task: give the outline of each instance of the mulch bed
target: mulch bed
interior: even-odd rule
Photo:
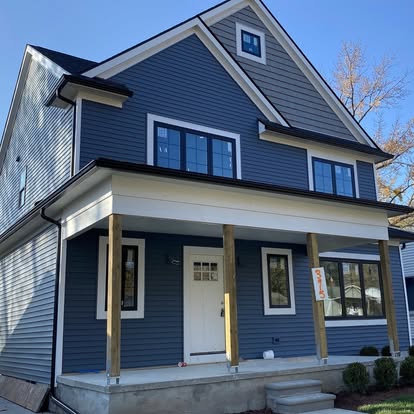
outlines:
[[[409,387],[398,387],[388,391],[374,391],[369,393],[365,395],[361,395],[356,393],[343,392],[338,394],[335,403],[335,408],[340,408],[345,409],[352,410],[356,411],[359,406],[381,402],[402,396],[410,395],[414,395],[414,385]]]

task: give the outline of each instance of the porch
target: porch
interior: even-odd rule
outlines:
[[[272,360],[251,360],[241,361],[239,373],[230,373],[226,363],[195,365],[183,367],[164,367],[147,369],[121,370],[121,381],[119,385],[107,385],[106,372],[62,375],[58,377],[57,394],[61,400],[82,414],[103,413],[134,413],[138,407],[141,414],[160,412],[164,413],[187,414],[235,413],[264,408],[266,404],[264,386],[269,383],[305,379],[321,380],[323,392],[335,393],[343,388],[342,371],[350,362],[362,362],[371,373],[376,358],[355,356],[330,356],[327,364],[323,364],[314,356],[295,358],[276,358]]]

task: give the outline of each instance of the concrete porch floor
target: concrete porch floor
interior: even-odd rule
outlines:
[[[105,372],[62,375],[58,377],[57,395],[64,402],[81,414],[129,414],[136,413],[138,408],[141,414],[160,412],[171,414],[212,414],[237,413],[249,410],[265,408],[265,385],[272,382],[306,379],[314,379],[322,381],[322,391],[327,392],[337,392],[343,387],[342,371],[350,362],[363,362],[371,372],[376,357],[344,356],[330,356],[327,364],[321,365],[315,357],[277,358],[270,360],[249,360],[241,362],[238,373],[228,372],[226,363],[219,363],[199,365],[192,365],[185,367],[169,367],[123,370],[121,372],[120,384],[106,385],[106,377]]]
[[[112,389],[129,386],[141,386],[145,389],[178,385],[185,383],[200,383],[216,381],[227,379],[246,378],[260,376],[272,376],[278,373],[284,375],[336,369],[353,362],[361,362],[371,365],[379,357],[343,356],[330,356],[327,364],[322,364],[313,356],[308,357],[278,358],[270,360],[257,359],[240,362],[239,373],[229,372],[226,363],[215,363],[195,365],[189,365],[185,367],[159,367],[136,369],[125,369],[121,371],[120,385],[107,385],[105,372],[93,373],[69,374],[58,376],[58,383],[75,386],[81,386],[93,389]]]

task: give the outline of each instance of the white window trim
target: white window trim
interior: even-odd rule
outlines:
[[[236,22],[236,41],[237,55],[257,62],[262,64],[266,64],[266,50],[265,37],[265,33],[256,29],[250,27]],[[260,50],[261,56],[259,57],[249,53],[242,51],[242,31],[246,31],[259,37],[260,39]]]
[[[367,319],[355,320],[331,320],[325,321],[325,324],[326,328],[340,327],[344,327],[367,326],[382,326],[387,325],[387,321],[384,317],[380,319]]]
[[[374,254],[363,254],[340,252],[324,252],[319,254],[319,257],[323,258],[342,259],[360,260],[365,261],[380,261],[380,255]]]
[[[121,312],[121,319],[133,319],[144,318],[144,310],[145,306],[144,302],[145,298],[145,239],[127,238],[122,238],[122,245],[138,246],[138,272],[137,295],[137,299],[138,305],[137,310]],[[105,302],[106,270],[106,256],[108,241],[108,237],[102,236],[99,239],[99,250],[98,273],[97,304],[96,315],[96,319],[106,319]]]
[[[261,251],[262,259],[262,277],[263,293],[264,315],[296,315],[295,301],[294,282],[293,271],[292,250],[288,249],[270,248],[262,247]],[[289,282],[290,300],[291,306],[288,308],[271,308],[269,301],[268,271],[267,264],[267,255],[270,254],[287,255],[288,259]]]
[[[236,175],[237,179],[242,179],[241,163],[240,134],[218,129],[208,127],[201,125],[195,124],[149,113],[147,115],[147,161],[148,165],[154,165],[154,123],[158,122],[180,127],[182,128],[195,130],[201,132],[203,132],[220,137],[229,138],[234,140],[236,152],[235,156],[236,160]]]

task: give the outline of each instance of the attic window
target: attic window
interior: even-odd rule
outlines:
[[[257,30],[250,27],[245,26],[239,23],[236,23],[236,35],[237,55],[266,65],[265,42],[265,33]]]

